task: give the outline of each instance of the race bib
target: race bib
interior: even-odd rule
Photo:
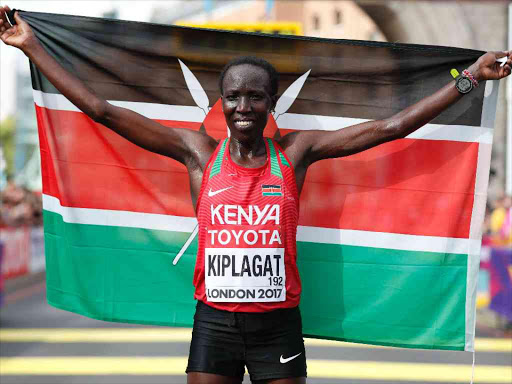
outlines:
[[[286,291],[285,287],[286,277],[284,259],[284,248],[225,248],[205,248],[205,280],[207,300],[214,302],[271,302],[286,301]]]

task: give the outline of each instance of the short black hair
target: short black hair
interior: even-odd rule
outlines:
[[[220,75],[219,82],[219,86],[221,94],[223,94],[223,82],[225,75],[230,68],[236,66],[246,64],[253,65],[261,68],[266,71],[269,77],[270,85],[270,97],[276,96],[278,91],[278,87],[279,75],[274,66],[267,61],[261,58],[253,56],[241,56],[233,59],[228,62],[224,67]]]

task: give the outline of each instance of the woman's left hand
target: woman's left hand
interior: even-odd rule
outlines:
[[[512,51],[496,51],[494,52],[488,52],[480,57],[475,63],[468,68],[469,72],[475,77],[477,81],[494,80],[499,80],[511,74],[512,60]],[[502,67],[502,63],[496,60],[503,57],[507,57],[506,63]]]

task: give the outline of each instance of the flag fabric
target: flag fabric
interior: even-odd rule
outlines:
[[[486,82],[412,135],[345,158],[321,161],[310,166],[302,192],[298,233],[298,265],[303,285],[301,305],[304,336],[372,344],[429,349],[474,350],[476,284],[482,224],[485,207],[498,82]],[[62,15],[22,12],[47,51],[98,94],[118,106],[129,108],[167,126],[204,131],[218,140],[228,135],[220,104],[218,74],[227,60],[240,55],[255,55],[271,61],[281,75],[276,110],[264,134],[277,139],[294,130],[334,130],[369,120],[386,118],[429,95],[451,81],[450,69],[464,70],[483,52],[447,47],[240,33]],[[196,223],[186,168],[177,162],[139,148],[81,113],[31,64],[33,90],[40,137],[48,302],[53,306],[98,319],[110,321],[190,327],[195,307],[192,280],[197,248]],[[261,193],[280,193],[280,186],[270,186]]]

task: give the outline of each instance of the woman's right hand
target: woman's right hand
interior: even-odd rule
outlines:
[[[6,12],[10,12],[10,8],[7,6],[2,6],[0,9],[0,38],[5,44],[13,46],[24,51],[32,45],[37,43],[37,38],[30,27],[16,12],[14,16],[17,25],[11,26],[7,18]]]
[[[88,116],[97,122],[104,125],[133,143],[148,150],[174,159],[188,166],[191,165],[190,171],[194,194],[199,192],[203,172],[210,157],[217,146],[217,142],[210,136],[193,130],[168,127],[128,109],[109,104],[104,98],[99,97],[74,74],[66,69],[50,55],[39,41],[29,25],[16,12],[14,17],[16,22],[16,26],[11,26],[5,13],[11,10],[6,6],[2,6],[0,10],[0,38],[4,43],[21,49],[30,60],[61,94]]]

